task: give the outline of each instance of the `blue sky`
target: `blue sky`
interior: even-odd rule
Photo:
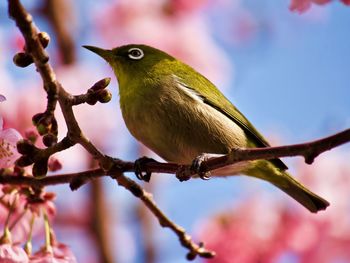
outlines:
[[[253,5],[253,1],[248,1],[258,18],[263,21],[267,19],[271,22],[272,29],[258,32],[258,36],[245,46],[225,46],[235,62],[236,78],[233,91],[229,96],[259,129],[267,130],[271,129],[276,132],[280,131],[285,140],[290,143],[315,138],[350,126],[350,53],[349,49],[350,43],[350,9],[338,3],[331,4],[315,8],[324,16],[319,21],[308,18],[313,14],[303,14],[291,13],[286,7],[284,2],[267,1],[269,3],[274,2],[274,6],[267,4],[261,13],[259,6]]]

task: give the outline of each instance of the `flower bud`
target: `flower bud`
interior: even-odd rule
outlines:
[[[45,32],[40,32],[39,34],[38,32],[38,37],[41,43],[43,48],[46,48],[48,45],[50,40],[50,36]]]
[[[40,135],[43,135],[48,133],[48,127],[42,124],[38,124],[40,125],[37,125],[37,130]]]
[[[48,133],[44,135],[42,139],[43,143],[46,147],[49,147],[57,143],[57,136],[55,136],[55,135],[51,133]]]
[[[16,145],[17,147],[17,151],[21,154],[30,154],[34,152],[36,148],[29,140],[21,139],[23,140],[19,140]]]
[[[37,125],[42,118],[44,117],[44,113],[39,113],[35,114],[32,118],[32,121],[35,126],[37,126]]]
[[[34,163],[32,171],[34,177],[42,177],[46,175],[48,170],[48,159],[46,158],[44,159],[38,160],[38,161]]]
[[[112,95],[110,91],[105,89],[100,91],[99,91],[97,95],[97,97],[98,101],[102,103],[106,103],[110,101],[112,99]]]
[[[15,165],[20,166],[18,167],[23,167],[28,166],[32,164],[33,164],[33,160],[28,156],[26,155],[24,155],[22,156],[15,161]]]
[[[105,78],[103,79],[102,79],[94,84],[89,90],[93,91],[97,91],[105,88],[110,84],[111,78]]]
[[[13,63],[19,67],[26,67],[33,63],[33,60],[31,56],[26,53],[22,52],[18,52],[13,58]]]

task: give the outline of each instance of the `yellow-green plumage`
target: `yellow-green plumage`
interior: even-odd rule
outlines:
[[[124,120],[132,135],[167,161],[190,165],[194,158],[203,153],[220,154],[228,153],[233,147],[268,147],[268,143],[264,138],[234,105],[208,80],[194,69],[162,51],[145,45],[128,45],[109,50],[89,46],[85,47],[101,56],[111,65],[118,79],[120,98],[120,104]],[[287,167],[280,159],[243,162],[212,172],[216,175],[229,175],[244,174],[256,177],[270,182],[288,194],[312,212],[325,209],[329,203],[306,188],[289,175],[286,171]]]

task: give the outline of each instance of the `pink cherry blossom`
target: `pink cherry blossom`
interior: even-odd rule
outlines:
[[[56,209],[55,205],[53,201],[56,197],[55,193],[51,192],[45,192],[40,196],[40,200],[30,201],[29,201],[27,205],[30,211],[35,214],[39,216],[40,216],[42,211],[46,211],[46,212],[50,218],[54,217],[56,213]]]
[[[45,249],[43,249],[39,251],[32,256],[31,255],[29,263],[76,263],[77,261],[71,250],[70,250],[68,246],[62,243],[56,243],[53,247],[53,248],[52,252],[45,251]]]
[[[9,167],[13,165],[15,160],[20,156],[18,152],[17,153],[16,145],[17,141],[21,139],[22,137],[16,130],[11,128],[5,129],[3,129],[3,120],[1,116],[0,117],[0,168],[5,168]]]
[[[291,0],[289,8],[292,11],[296,11],[300,13],[302,13],[306,11],[310,8],[312,4],[323,5],[331,2],[331,0]],[[348,0],[341,0],[342,3],[346,5],[350,5],[350,1]]]
[[[16,188],[6,185],[1,188],[0,194],[2,198],[3,205],[1,205],[0,214],[0,225],[4,225],[7,218],[9,214],[10,206],[13,205],[13,210],[10,215],[9,222],[9,226],[11,234],[11,239],[14,244],[24,242],[27,240],[30,229],[30,219],[31,217],[29,212],[24,210],[27,203],[25,196],[18,193],[12,192],[14,193],[7,193],[12,189]]]
[[[43,210],[48,214],[49,218],[53,218],[56,213],[56,208],[54,202],[55,194],[50,192],[45,192],[43,191],[40,197],[41,200],[30,200],[28,196],[21,191],[27,192],[27,189],[15,188],[13,186],[5,185],[0,190],[0,196],[2,196],[2,204],[0,207],[0,226],[3,226],[8,216],[10,204],[14,204],[13,211],[10,213],[9,224],[12,242],[15,244],[26,242],[31,229],[31,222],[33,215],[36,217],[32,231],[33,236],[37,235],[43,229],[43,219],[41,215]],[[9,193],[12,189],[17,189],[17,191]]]
[[[189,12],[193,11],[200,10],[200,8],[206,4],[207,4],[208,0],[194,0],[190,1],[186,0],[169,0],[171,1],[166,1],[165,6],[171,13],[182,13]]]
[[[1,244],[0,247],[0,262],[5,263],[25,263],[29,262],[28,256],[27,255],[23,248],[21,248],[21,247],[9,244]]]
[[[296,11],[300,13],[302,13],[308,10],[311,6],[311,1],[309,0],[292,0],[290,4],[289,9],[292,11]]]

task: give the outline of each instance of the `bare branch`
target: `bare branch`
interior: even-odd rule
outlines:
[[[154,201],[152,195],[144,190],[143,188],[134,181],[123,175],[119,175],[121,176],[114,177],[117,181],[119,185],[123,186],[138,198],[141,199],[148,209],[155,215],[159,222],[162,227],[170,228],[178,237],[180,241],[183,246],[189,249],[189,254],[188,252],[187,258],[190,260],[194,259],[197,255],[201,257],[207,258],[211,258],[215,256],[215,252],[210,251],[205,249],[202,244],[197,245],[185,231],[184,229],[173,222],[160,210]]]
[[[261,148],[245,148],[247,149],[240,148],[232,149],[231,153],[228,154],[221,157],[211,159],[203,163],[203,172],[212,170],[216,169],[235,163],[242,161],[256,160],[261,159],[272,159],[284,157],[303,156],[307,164],[312,164],[315,158],[324,152],[332,149],[346,143],[350,142],[350,128],[343,131],[330,136],[313,141],[304,143],[284,146]]]

